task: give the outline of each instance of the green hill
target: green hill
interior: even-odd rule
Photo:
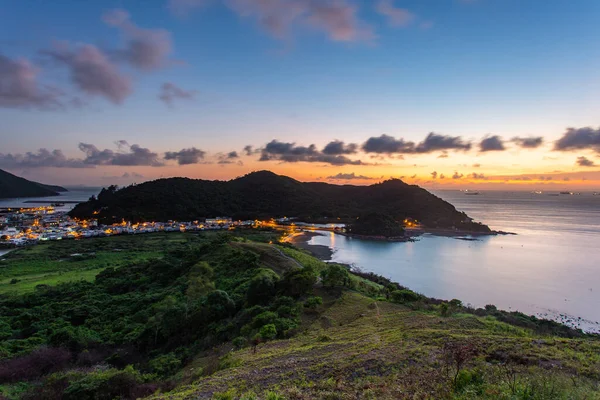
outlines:
[[[40,197],[59,195],[59,192],[64,192],[68,190],[59,186],[47,185],[27,180],[2,170],[0,170],[0,198]]]
[[[489,231],[488,226],[472,223],[465,213],[457,211],[451,204],[415,185],[409,185],[397,179],[368,186],[336,185],[324,183],[305,183],[266,171],[260,171],[229,181],[212,181],[183,178],[160,179],[117,190],[113,187],[103,190],[96,199],[77,205],[70,215],[81,218],[90,218],[97,211],[96,217],[102,222],[114,222],[123,219],[133,221],[195,220],[200,218],[226,215],[238,219],[249,219],[293,216],[308,221],[350,221],[362,215],[374,212],[385,214],[400,222],[406,218],[414,218],[429,227],[457,228],[475,231]]]
[[[276,231],[244,230],[227,233],[163,233],[101,238],[71,242],[53,242],[13,251],[0,264],[0,370],[0,398],[32,400],[162,399],[269,400],[352,399],[523,399],[600,399],[600,339],[559,324],[488,306],[483,310],[464,306],[459,300],[443,301],[424,297],[384,278],[364,273],[351,273],[342,265],[324,263],[289,245],[268,244],[279,239]]]

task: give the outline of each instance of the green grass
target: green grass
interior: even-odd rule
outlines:
[[[235,367],[220,370],[211,375],[198,378],[192,384],[180,387],[167,394],[153,397],[163,399],[178,399],[243,398],[243,393],[254,392],[257,399],[265,399],[269,391],[287,399],[352,399],[359,398],[384,399],[600,399],[600,341],[592,339],[550,339],[537,337],[529,332],[523,332],[503,323],[473,316],[459,315],[443,318],[434,312],[414,311],[401,305],[379,302],[355,292],[345,292],[341,297],[325,303],[319,317],[302,333],[290,339],[261,344],[255,354],[250,347],[225,354],[236,361]],[[444,361],[444,346],[445,342],[474,343],[478,353],[468,360],[461,375],[461,388],[453,386],[454,369]],[[518,360],[514,365],[516,380],[514,388],[509,385],[502,367],[492,359],[501,353]],[[224,347],[225,353],[232,347]]]
[[[183,247],[198,239],[198,235],[178,233],[159,233],[153,234],[86,239],[50,242],[16,250],[6,255],[0,263],[0,294],[7,293],[24,293],[33,291],[38,284],[51,285],[70,281],[85,280],[92,281],[99,272],[108,267],[117,267],[163,257],[165,252]]]

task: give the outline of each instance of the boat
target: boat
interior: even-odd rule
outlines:
[[[62,207],[66,204],[62,203],[56,202],[58,203],[52,203],[51,206],[54,207]]]
[[[476,191],[471,191],[467,190],[463,193],[466,195],[479,195],[480,193]]]
[[[561,191],[560,194],[563,195],[573,195],[573,192],[567,191]]]

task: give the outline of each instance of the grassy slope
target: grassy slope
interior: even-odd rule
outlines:
[[[375,301],[358,293],[346,292],[338,299],[324,305],[319,318],[308,326],[304,333],[288,340],[275,341],[260,345],[255,355],[251,348],[233,351],[226,357],[230,365],[236,365],[157,398],[170,399],[238,398],[242,394],[250,392],[263,394],[270,389],[289,399],[343,399],[366,398],[379,399],[422,398],[523,398],[510,396],[511,391],[501,368],[485,362],[486,357],[497,352],[512,354],[522,360],[517,379],[520,387],[546,379],[548,387],[555,385],[555,397],[530,397],[533,398],[559,398],[560,390],[566,390],[570,398],[600,398],[597,385],[600,368],[600,342],[587,339],[572,340],[534,337],[528,332],[493,320],[461,315],[445,318],[429,313],[415,311],[400,305]],[[464,341],[468,339],[477,344],[482,353],[470,362],[468,368],[482,368],[485,383],[481,386],[468,387],[457,394],[451,394],[449,374],[445,373],[442,348],[445,341]]]
[[[564,339],[538,336],[527,330],[500,322],[491,317],[481,318],[465,314],[442,317],[436,312],[417,311],[402,305],[378,301],[355,291],[332,293],[318,287],[315,292],[326,300],[317,313],[306,313],[301,333],[290,339],[261,344],[255,354],[252,348],[234,350],[230,344],[216,350],[222,357],[220,364],[224,369],[164,395],[156,395],[155,399],[353,399],[357,398],[374,399],[452,398],[459,399],[483,398],[492,399],[600,399],[600,341],[593,339]],[[444,360],[449,353],[443,349],[446,343],[467,343],[477,348],[477,354],[468,361],[461,376],[473,376],[459,390],[452,390],[456,368]],[[324,267],[324,263],[301,251],[284,247],[277,248],[302,263],[320,269]],[[200,376],[197,371],[206,367],[207,358],[203,356],[185,368],[179,376]],[[363,293],[380,285],[354,277],[355,282]],[[499,360],[510,358],[510,366],[504,366]],[[260,245],[264,253],[266,245]]]
[[[116,267],[128,264],[161,257],[165,249],[186,243],[189,237],[178,233],[156,234],[90,239],[51,242],[17,250],[6,255],[0,263],[0,294],[7,293],[24,293],[33,291],[36,286],[42,284],[53,285],[64,282],[82,279],[92,281],[98,273],[108,266]],[[74,254],[81,254],[81,256],[71,256]],[[11,284],[14,278],[17,282]]]

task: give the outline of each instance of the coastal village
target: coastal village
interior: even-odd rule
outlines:
[[[61,240],[91,238],[127,234],[138,234],[158,232],[188,232],[210,230],[227,230],[242,227],[256,228],[260,227],[269,228],[282,228],[290,230],[301,229],[314,229],[338,231],[343,231],[343,224],[332,224],[322,225],[294,223],[292,218],[281,218],[264,221],[254,220],[235,221],[230,217],[221,217],[205,218],[192,221],[176,221],[133,223],[126,221],[110,225],[99,224],[96,219],[82,220],[71,218],[66,211],[56,211],[54,206],[41,206],[26,208],[8,208],[0,209],[0,247],[16,247],[36,244],[40,242]]]

